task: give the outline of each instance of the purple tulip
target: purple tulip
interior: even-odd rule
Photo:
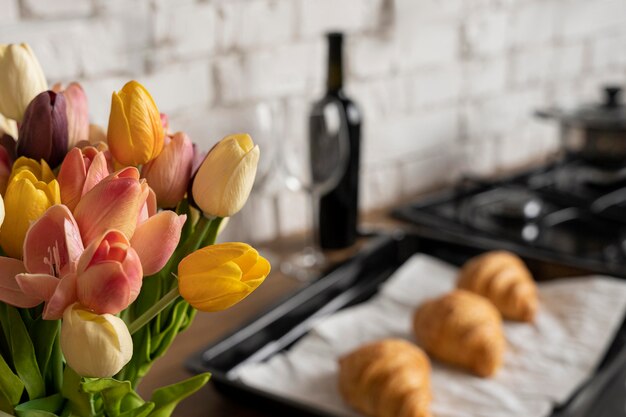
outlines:
[[[17,156],[25,156],[37,160],[44,159],[54,169],[63,161],[68,149],[68,124],[66,110],[66,100],[62,93],[56,93],[52,91],[46,91],[37,95],[29,104],[25,112],[22,124],[19,129],[19,138],[17,144]]]

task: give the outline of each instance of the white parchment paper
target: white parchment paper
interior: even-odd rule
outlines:
[[[621,323],[626,306],[626,282],[609,277],[593,276],[589,277],[562,279],[539,284],[540,308],[534,324],[506,322],[504,326],[508,344],[503,368],[491,379],[481,379],[433,360],[432,386],[434,399],[431,408],[435,417],[482,416],[486,417],[507,416],[539,417],[549,415],[554,405],[565,402],[592,373],[599,363]],[[418,254],[409,259],[381,288],[378,295],[367,302],[339,312],[318,322],[310,333],[285,353],[277,355],[262,363],[247,364],[236,370],[237,377],[247,384],[280,396],[302,402],[338,416],[359,416],[344,403],[337,391],[337,358],[364,343],[387,337],[401,337],[412,341],[411,322],[413,310],[426,299],[442,295],[454,288],[458,269],[429,256]]]

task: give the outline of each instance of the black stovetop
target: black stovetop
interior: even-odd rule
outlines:
[[[496,248],[508,248],[528,256],[557,261],[594,272],[604,273],[626,277],[626,167],[598,167],[576,160],[566,160],[514,176],[487,182],[468,179],[463,180],[453,188],[431,197],[400,208],[393,212],[397,217],[470,244],[475,241]]]

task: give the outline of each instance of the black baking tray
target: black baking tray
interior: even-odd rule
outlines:
[[[235,379],[230,371],[243,363],[263,361],[289,348],[310,330],[313,322],[318,318],[366,300],[375,294],[381,284],[391,276],[396,269],[415,253],[424,253],[458,266],[488,248],[469,246],[460,242],[445,241],[438,238],[397,233],[391,236],[380,236],[375,238],[357,255],[318,280],[290,295],[252,321],[188,359],[187,366],[193,373],[211,372],[213,385],[225,395],[236,398],[237,402],[262,410],[273,416],[337,417],[300,403],[253,388]],[[592,415],[626,416],[623,404],[626,392],[623,381],[615,385],[615,380],[626,375],[626,355],[624,348],[626,341],[626,325],[622,326],[593,378],[564,406],[554,412],[555,417],[568,417]],[[543,259],[525,257],[525,260],[536,278],[542,280],[556,277],[590,272]],[[603,414],[596,407],[600,398],[600,406],[606,408],[606,392],[618,384],[621,391],[613,396],[621,399],[622,414]]]

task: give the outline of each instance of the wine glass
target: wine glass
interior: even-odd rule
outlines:
[[[292,137],[289,141],[285,140],[281,147],[282,153],[282,166],[285,172],[285,182],[288,190],[306,192],[310,202],[312,219],[311,229],[307,235],[308,241],[303,250],[288,257],[281,265],[281,270],[286,274],[302,281],[309,281],[320,275],[327,265],[327,260],[319,246],[319,206],[320,198],[337,186],[347,169],[349,152],[349,140],[346,123],[342,123],[342,114],[343,108],[338,100],[329,100],[322,105],[314,107],[309,118],[309,138],[302,138],[307,140],[299,141]]]

